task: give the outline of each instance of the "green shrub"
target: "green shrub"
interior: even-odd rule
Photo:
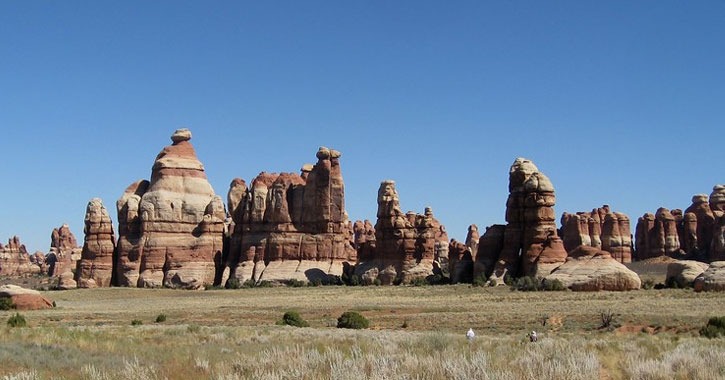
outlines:
[[[288,281],[286,285],[289,287],[303,287],[307,286],[307,282],[305,281],[294,279],[292,279]]]
[[[297,327],[309,327],[308,322],[301,317],[298,312],[294,311],[288,311],[283,314],[282,320],[282,324]]]
[[[207,283],[203,285],[205,291],[206,290],[216,290],[223,289],[219,286],[218,286],[211,284],[210,284]]]
[[[489,279],[488,286],[492,287],[496,287],[498,285],[498,281],[495,279],[491,279],[490,281]]]
[[[655,281],[651,279],[647,279],[642,282],[642,289],[649,290],[649,289],[653,289],[655,286]]]
[[[429,285],[428,281],[424,278],[422,277],[417,277],[419,278],[415,278],[411,283],[411,285],[416,286],[422,286]]]
[[[138,319],[135,319],[131,321],[131,325],[134,326],[142,325],[143,323],[142,321]]]
[[[382,285],[381,280],[376,278],[373,282],[373,285],[378,286]]]
[[[561,281],[557,279],[551,280],[544,279],[542,283],[541,284],[541,290],[548,291],[562,291],[566,290],[566,288]]]
[[[255,285],[255,287],[262,288],[270,288],[274,286],[272,282],[268,281],[263,281]]]
[[[509,286],[513,286],[515,283],[515,279],[509,274],[505,274],[503,280],[505,285]]]
[[[0,310],[10,310],[15,308],[15,304],[13,303],[11,298],[5,297],[1,298],[0,299]]]
[[[725,317],[713,317],[708,320],[707,325],[700,330],[700,335],[709,338],[716,338],[720,337],[725,336]]]
[[[359,276],[354,274],[349,276],[345,274],[344,273],[341,279],[344,285],[351,286],[357,286],[361,285],[361,280]]]
[[[161,313],[156,318],[155,322],[158,323],[162,323],[166,321],[167,320],[167,316],[165,314]]]
[[[241,283],[238,278],[234,277],[230,277],[227,281],[225,285],[226,290],[227,289],[238,289],[242,288],[244,284]]]
[[[353,311],[349,311],[342,314],[338,319],[337,328],[360,329],[365,329],[369,327],[369,321],[364,317],[358,313]]]
[[[409,324],[408,325],[408,320],[406,320],[408,319],[404,320],[401,326],[401,328],[405,329],[408,328]]]
[[[535,291],[539,290],[540,282],[533,277],[525,276],[517,279],[514,283],[512,289],[520,291]]]
[[[473,287],[481,287],[486,286],[487,282],[487,279],[484,273],[473,279],[472,284]]]
[[[7,325],[12,328],[17,327],[27,327],[27,323],[25,319],[21,314],[17,313],[15,315],[10,317],[7,321]]]
[[[429,284],[434,285],[442,285],[449,284],[450,282],[449,278],[446,277],[440,274],[435,274],[435,275],[427,277],[427,280]]]

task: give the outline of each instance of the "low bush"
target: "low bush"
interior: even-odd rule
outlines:
[[[515,280],[513,287],[512,285],[512,290],[523,291],[535,291],[539,290],[540,283],[537,279],[528,276],[524,276],[519,278]]]
[[[167,320],[167,316],[165,314],[161,313],[156,318],[155,322],[158,323],[162,323],[166,321]]]
[[[226,290],[227,289],[238,289],[242,288],[246,284],[241,283],[238,278],[234,277],[230,277],[227,281],[225,285]]]
[[[566,288],[561,281],[557,279],[551,280],[544,279],[541,284],[541,286],[540,290],[549,291],[564,291],[567,289]]]
[[[131,325],[134,326],[142,325],[143,323],[142,321],[138,319],[135,319],[131,321]]]
[[[487,282],[487,280],[486,276],[482,274],[475,278],[474,278],[472,282],[472,286],[477,287],[482,287],[486,286]]]
[[[647,279],[643,281],[642,282],[642,289],[649,290],[649,289],[653,289],[655,286],[655,281],[651,279]]]
[[[21,314],[17,313],[16,314],[10,317],[7,321],[7,325],[12,328],[19,327],[27,327],[27,323],[25,319]]]
[[[291,279],[285,284],[289,287],[303,287],[307,286],[307,282],[305,281],[295,279]]]
[[[351,286],[358,286],[362,284],[362,282],[359,276],[354,274],[352,275],[343,274],[341,278],[341,280],[344,285]]]
[[[615,313],[610,310],[600,312],[600,324],[599,329],[612,329],[618,326],[616,320],[620,315]]]
[[[419,278],[415,278],[411,283],[411,285],[416,286],[422,286],[429,285],[428,281],[425,278],[421,277],[417,277]]]
[[[700,335],[711,339],[725,336],[725,317],[713,317],[708,320],[707,325],[700,330]]]
[[[1,298],[0,299],[0,310],[10,310],[15,308],[15,304],[13,303],[11,298],[5,297]]]
[[[365,329],[369,327],[369,321],[364,317],[358,313],[353,311],[349,311],[342,314],[338,319],[337,328],[360,329]]]
[[[288,311],[283,314],[282,320],[282,324],[297,327],[309,327],[308,322],[301,317],[298,312],[294,311]]]

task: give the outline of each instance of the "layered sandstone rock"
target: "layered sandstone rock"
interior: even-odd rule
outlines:
[[[65,288],[74,288],[76,284],[73,280],[74,274],[76,270],[77,262],[80,258],[82,249],[78,245],[75,237],[67,224],[63,224],[61,227],[53,229],[51,236],[51,244],[50,251],[46,256],[45,260],[48,269],[47,274],[52,277],[69,276],[70,280],[65,282]]]
[[[360,258],[355,268],[355,274],[361,277],[366,283],[371,283],[377,280],[382,284],[391,284],[395,282],[409,283],[419,278],[425,278],[435,274],[437,267],[439,271],[442,265],[439,259],[448,261],[449,255],[448,250],[442,248],[442,244],[447,244],[448,237],[444,227],[433,215],[432,209],[427,207],[424,214],[417,214],[413,212],[403,213],[400,206],[399,196],[395,187],[395,181],[387,180],[382,182],[378,191],[378,199],[377,222],[374,229],[375,235],[375,248],[371,257],[363,257],[368,254],[359,254]],[[365,231],[359,227],[357,231]]]
[[[478,246],[480,238],[477,224],[471,224],[468,228],[467,236],[466,237],[465,244],[470,250],[474,255],[478,250]]]
[[[696,292],[705,291],[725,291],[725,261],[717,261],[710,263],[709,267],[694,280],[694,289]]]
[[[704,258],[708,258],[714,230],[715,217],[712,211],[706,194],[697,194],[692,197],[692,203],[685,211],[686,219],[683,216],[683,222],[686,220],[687,224],[681,222],[680,230],[684,231],[687,241],[685,252],[692,255],[697,255]],[[695,227],[695,240],[690,235],[694,223]],[[694,221],[691,219],[694,214]]]
[[[668,264],[667,269],[666,284],[677,283],[681,287],[688,287],[693,285],[694,280],[708,268],[708,264],[702,262],[691,260],[679,260]]]
[[[115,243],[114,231],[110,216],[100,198],[94,198],[88,203],[84,220],[85,226],[84,231],[85,237],[80,260],[75,275],[77,286],[83,288],[106,287],[112,285]]]
[[[353,225],[347,218],[344,202],[344,186],[340,165],[340,152],[322,147],[317,152],[318,162],[314,165],[304,165],[300,175],[292,173],[261,173],[252,181],[248,189],[244,180],[236,179],[231,183],[228,198],[228,207],[232,218],[229,255],[224,261],[229,270],[229,277],[241,283],[251,280],[257,282],[265,281],[282,283],[293,280],[304,281],[330,281],[343,274],[344,268],[353,264],[356,258],[353,240]]]
[[[676,219],[668,209],[664,208],[659,208],[655,215],[648,213],[639,218],[636,230],[636,256],[638,260],[643,260],[657,257],[666,256],[677,258],[682,258],[684,253],[680,248],[680,243]]]
[[[52,301],[49,298],[45,297],[39,292],[35,290],[23,288],[15,285],[4,285],[0,287],[0,298],[9,298],[14,305],[15,310],[33,310],[51,308],[54,306]]]
[[[474,265],[471,248],[465,244],[452,239],[449,245],[449,265],[450,279],[452,284],[461,283],[470,283],[473,279]]]
[[[4,245],[0,244],[0,275],[7,276],[21,276],[40,273],[40,266],[36,264],[32,261],[36,259],[33,255],[29,255],[24,244],[21,243],[18,235],[8,239],[8,244]]]
[[[574,214],[564,213],[561,218],[561,234],[565,248],[569,253],[581,245],[589,246],[607,251],[611,254],[613,258],[623,263],[632,262],[632,243],[630,221],[626,214],[611,211],[608,205],[594,209],[590,212],[578,212]]]
[[[618,261],[612,258],[608,252],[589,246],[582,245],[570,252],[564,264],[560,266],[544,279],[548,281],[559,280],[566,287],[575,291],[598,291],[602,290],[615,291],[635,290],[640,288],[641,284],[639,276]]]
[[[473,278],[475,279],[480,277],[487,278],[492,274],[499,255],[502,249],[506,227],[505,225],[493,225],[486,228],[484,234],[480,237],[477,252],[475,258]]]
[[[555,199],[554,188],[550,180],[529,160],[522,158],[517,158],[511,167],[509,173],[509,196],[507,201],[506,216],[507,223],[504,233],[502,247],[491,276],[501,284],[506,275],[516,276],[521,275],[542,277],[547,275],[566,260],[566,253],[563,242],[558,236],[555,221],[554,211]]]
[[[220,260],[223,247],[224,222],[226,215],[222,199],[216,195],[208,181],[203,167],[190,143],[191,133],[186,129],[179,129],[171,137],[172,145],[165,147],[158,155],[153,165],[150,182],[139,181],[129,186],[117,203],[119,222],[119,238],[116,272],[118,285],[145,287],[156,287],[160,286],[196,289],[213,282],[215,274],[215,259]]]

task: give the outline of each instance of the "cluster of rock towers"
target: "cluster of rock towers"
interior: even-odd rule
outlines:
[[[377,219],[374,225],[369,220],[352,222],[345,211],[344,183],[340,164],[341,152],[323,147],[316,152],[317,163],[303,165],[300,173],[261,173],[249,183],[237,177],[230,184],[226,205],[211,186],[190,142],[191,132],[183,128],[171,135],[172,144],[162,149],[154,161],[150,179],[133,182],[116,203],[118,228],[115,232],[111,217],[99,198],[91,199],[86,209],[83,247],[79,247],[66,224],[52,231],[51,253],[29,255],[17,237],[0,246],[0,275],[43,273],[58,277],[60,288],[110,286],[200,288],[207,284],[223,285],[229,282],[333,282],[354,277],[364,284],[410,283],[423,279],[444,279],[454,283],[482,279],[503,284],[507,277],[531,276],[541,279],[554,278],[577,290],[622,290],[639,288],[639,278],[621,264],[661,256],[712,261],[725,259],[725,186],[717,185],[710,196],[697,194],[686,211],[661,209],[638,219],[634,245],[628,216],[611,210],[607,204],[589,212],[563,213],[558,230],[554,208],[556,201],[553,183],[529,159],[517,158],[509,169],[509,191],[504,224],[489,225],[480,236],[478,226],[470,225],[465,243],[449,239],[445,228],[434,216],[430,206],[423,213],[403,212],[394,180],[381,181],[377,197]]]

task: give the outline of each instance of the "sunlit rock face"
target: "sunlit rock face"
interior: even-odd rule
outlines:
[[[75,280],[78,287],[83,288],[106,287],[112,284],[115,245],[115,238],[114,231],[110,216],[100,198],[93,198],[87,205],[84,221],[85,225],[84,231],[85,237],[80,260],[77,265]]]
[[[190,143],[191,133],[188,129],[179,129],[171,136],[172,144],[161,150],[153,164],[150,182],[139,181],[129,186],[117,203],[119,223],[119,241],[117,250],[116,273],[118,284],[123,286],[156,287],[162,286],[197,289],[214,282],[215,258],[222,257],[224,222],[226,213],[222,199],[216,195],[208,181],[203,167]]]
[[[5,276],[21,276],[40,273],[42,264],[36,264],[38,257],[35,255],[30,255],[27,251],[25,245],[21,243],[18,235],[8,239],[8,244],[4,245],[0,243],[0,275]]]
[[[65,289],[75,288],[76,284],[74,279],[76,270],[77,263],[81,256],[82,249],[78,245],[75,237],[67,224],[63,224],[60,228],[54,228],[51,234],[51,246],[49,252],[46,256],[45,261],[48,275],[59,279],[59,286]]]
[[[341,152],[321,146],[316,155],[318,162],[314,165],[304,165],[300,173],[260,173],[248,187],[244,180],[237,178],[231,182],[227,199],[231,219],[229,227],[229,250],[223,261],[226,273],[218,273],[216,282],[221,283],[227,278],[242,284],[248,281],[282,283],[291,281],[316,282],[334,281],[355,263],[357,254],[354,247],[353,228],[345,210],[344,187],[340,164]]]
[[[632,240],[630,220],[626,214],[611,211],[607,204],[590,212],[577,212],[576,214],[562,213],[560,233],[564,242],[565,249],[570,252],[582,245],[597,248],[609,252],[614,259],[623,263],[628,263],[632,261]]]

